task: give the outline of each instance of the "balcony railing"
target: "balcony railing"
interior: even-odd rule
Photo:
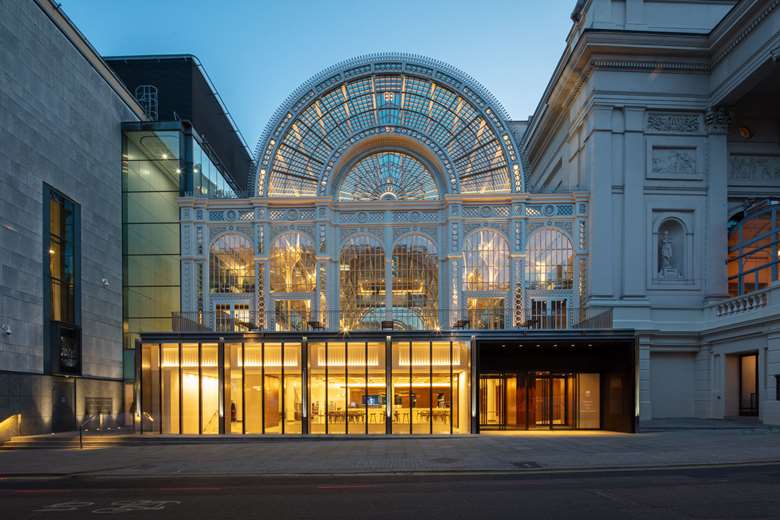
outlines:
[[[503,310],[483,309],[445,309],[433,311],[421,309],[396,308],[388,309],[377,307],[356,312],[333,310],[322,311],[316,314],[266,311],[259,313],[251,311],[199,313],[174,313],[172,317],[172,330],[180,332],[239,332],[262,331],[294,332],[315,331],[337,331],[347,333],[354,331],[379,331],[402,330],[425,331],[456,330],[537,330],[591,329],[612,329],[612,312],[607,311],[584,320],[576,320],[580,316],[579,309],[570,308],[563,314],[535,314],[532,309],[526,309],[523,318],[517,318],[515,314]]]

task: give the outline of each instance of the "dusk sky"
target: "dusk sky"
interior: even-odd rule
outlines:
[[[465,71],[486,86],[503,104],[513,119],[525,119],[533,112],[564,47],[574,0],[549,0],[465,1],[461,0],[331,1],[287,1],[275,2],[224,0],[169,1],[165,0],[62,0],[62,8],[103,56],[158,54],[194,54],[200,59],[248,143],[252,149],[275,108],[301,83],[326,67],[353,56],[380,51],[410,52],[437,58]]]

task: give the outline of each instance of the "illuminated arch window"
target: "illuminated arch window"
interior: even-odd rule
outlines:
[[[379,322],[384,319],[383,314],[375,309],[384,309],[386,292],[385,277],[385,258],[384,249],[380,242],[374,238],[366,235],[359,235],[347,239],[341,251],[339,266],[340,280],[339,285],[340,291],[340,328],[354,329],[359,325],[363,328],[379,328]],[[367,323],[365,318],[372,323]]]
[[[410,155],[400,152],[378,152],[361,159],[347,173],[338,190],[338,199],[343,201],[360,200],[436,200],[439,196],[439,191],[433,175],[426,166]]]
[[[211,292],[218,293],[249,293],[254,291],[254,268],[252,243],[246,237],[236,234],[228,234],[220,236],[211,246],[209,257],[210,285]]]
[[[573,284],[573,250],[571,242],[566,235],[555,229],[549,228],[543,228],[533,233],[528,241],[527,250],[526,273],[526,283],[528,288],[549,290],[560,289],[571,289]]]
[[[310,292],[315,290],[316,282],[316,255],[313,242],[308,236],[296,231],[290,231],[280,235],[272,242],[270,257],[270,287],[272,292]]]
[[[393,308],[394,319],[409,328],[424,329],[434,329],[438,324],[437,308],[438,309],[439,263],[436,247],[432,240],[422,235],[415,234],[403,237],[394,245],[392,258]]]
[[[444,77],[435,78],[399,73],[381,73],[353,77],[324,91],[277,123],[278,138],[268,138],[261,147],[263,155],[258,157],[258,194],[272,196],[314,196],[326,186],[327,169],[332,159],[350,139],[382,132],[397,132],[417,139],[443,158],[447,157],[452,177],[450,181],[453,189],[459,183],[460,193],[499,193],[511,191],[513,177],[516,191],[522,188],[515,154],[508,154],[512,139],[491,107],[479,108],[469,94],[459,92],[458,87],[445,84]],[[305,97],[312,89],[304,89]]]
[[[467,236],[464,242],[463,257],[465,269],[464,274],[464,291],[507,291],[509,287],[509,275],[510,255],[508,243],[500,233],[490,229],[480,229]]]

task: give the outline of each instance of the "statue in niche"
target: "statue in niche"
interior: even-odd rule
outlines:
[[[669,236],[669,231],[664,229],[661,244],[661,267],[662,271],[673,269],[672,260],[673,252],[673,248],[671,239]]]
[[[664,229],[661,236],[659,250],[659,277],[663,279],[679,279],[682,277],[679,271],[674,264],[674,253],[673,240],[669,231],[669,229]]]

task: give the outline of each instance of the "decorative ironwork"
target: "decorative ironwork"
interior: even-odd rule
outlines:
[[[362,159],[353,166],[345,176],[338,189],[338,198],[343,201],[360,200],[434,200],[439,198],[439,191],[433,175],[426,166],[410,155],[400,152],[378,152]]]
[[[324,173],[335,151],[353,136],[367,129],[386,128],[419,132],[444,149],[456,169],[461,193],[523,191],[522,171],[511,134],[506,126],[507,114],[487,90],[461,71],[435,60],[409,54],[378,54],[356,58],[327,69],[305,83],[290,96],[274,115],[256,149],[256,191],[257,195],[306,196],[316,195]]]

